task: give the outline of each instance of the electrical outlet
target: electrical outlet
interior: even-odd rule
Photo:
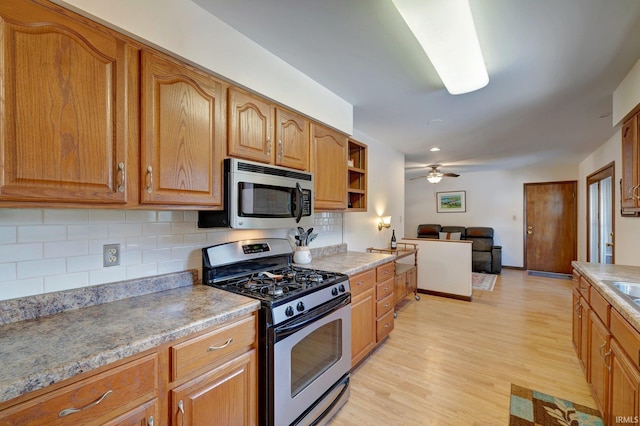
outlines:
[[[116,266],[120,264],[120,244],[107,244],[103,246],[103,266],[105,267]]]

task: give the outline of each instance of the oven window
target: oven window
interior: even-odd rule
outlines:
[[[291,397],[294,397],[324,372],[342,358],[342,320],[338,319],[322,326],[305,337],[297,344],[292,348],[291,357]]]
[[[239,185],[240,193],[239,208],[240,216],[249,217],[293,217],[292,200],[295,189],[291,188],[242,182]]]

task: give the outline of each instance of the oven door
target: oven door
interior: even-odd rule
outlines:
[[[304,413],[322,406],[331,407],[337,405],[333,402],[325,399],[348,395],[347,391],[337,392],[329,392],[340,380],[344,383],[351,366],[351,318],[350,295],[338,301],[338,306],[325,307],[298,318],[294,322],[275,328],[274,345],[273,385],[270,390],[273,394],[274,425],[289,425]]]

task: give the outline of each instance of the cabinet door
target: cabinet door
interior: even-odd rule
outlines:
[[[374,288],[370,288],[352,299],[351,307],[352,319],[352,346],[351,350],[352,356],[352,367],[366,357],[376,344],[376,304]]]
[[[235,88],[230,88],[228,92],[229,118],[229,126],[228,155],[234,157],[266,163],[272,163],[275,149],[273,142],[274,137],[273,133],[274,107],[266,100]]]
[[[275,153],[275,165],[303,170],[309,170],[309,121],[302,116],[286,110],[279,108],[276,111],[276,132],[277,148]]]
[[[585,299],[581,296],[580,301],[580,323],[581,321],[580,330],[581,334],[580,339],[580,351],[579,360],[581,365],[587,376],[587,381],[590,382],[589,357],[589,345],[590,341],[589,334],[589,319],[591,310],[589,305]]]
[[[588,368],[592,393],[600,410],[606,418],[607,412],[607,403],[609,391],[609,371],[610,351],[609,353],[611,335],[609,331],[598,317],[594,311],[590,311],[589,323],[590,336]]]
[[[124,204],[127,198],[126,177],[129,168],[127,150],[129,143],[137,145],[138,58],[136,49],[111,35],[35,4],[17,1],[5,1],[0,3],[0,85],[3,91],[0,104],[0,186],[0,200],[97,203],[102,204]]]
[[[320,125],[313,124],[311,148],[312,171],[314,175],[315,199],[315,210],[344,210],[347,206],[347,138],[339,133]]]
[[[171,425],[188,426],[210,425],[214,426],[239,425],[255,425],[257,421],[257,388],[256,351],[252,350],[176,388],[170,392],[171,403]]]
[[[406,280],[408,274],[404,273],[395,277],[395,305],[401,301],[406,297],[407,293],[407,284]]]
[[[169,59],[144,51],[142,58],[143,80],[143,104],[144,112],[142,124],[143,142],[141,161],[141,202],[145,204],[196,205],[222,208],[222,167],[225,127],[223,85],[209,75],[181,65]]]
[[[572,298],[573,313],[572,314],[572,343],[576,352],[579,360],[581,358],[580,353],[581,343],[580,339],[581,335],[581,314],[580,295],[578,291],[574,289],[573,291]]]
[[[615,420],[621,416],[629,423],[637,423],[640,416],[640,373],[637,368],[624,353],[615,338],[611,340],[611,393],[609,413],[609,421],[604,423],[612,425],[619,424],[621,420]]]
[[[621,203],[623,208],[634,208],[638,206],[638,199],[636,198],[640,192],[637,187],[638,183],[639,152],[638,145],[638,115],[635,115],[624,123],[621,130],[622,136],[622,178]]]

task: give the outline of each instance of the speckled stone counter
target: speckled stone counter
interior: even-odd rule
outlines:
[[[640,311],[634,307],[629,299],[621,295],[604,282],[609,280],[616,281],[623,281],[640,282],[640,267],[635,266],[613,265],[592,263],[573,261],[572,265],[590,284],[597,288],[601,295],[632,325],[638,330],[640,330]]]
[[[306,265],[299,265],[311,268],[328,271],[343,273],[348,275],[352,275],[378,266],[382,264],[386,263],[395,259],[395,255],[363,252],[346,251],[319,257],[313,257],[311,263]]]
[[[166,290],[160,282],[154,292],[94,305],[95,298],[88,298],[88,307],[78,307],[58,313],[0,325],[0,402],[10,399],[133,355],[252,312],[260,308],[257,300],[191,282],[192,285],[182,285]],[[36,310],[34,303],[18,305],[10,300],[4,304],[5,316],[10,317],[7,306],[13,305],[16,310],[27,305]],[[70,294],[74,291],[66,291],[66,299],[74,299]]]

